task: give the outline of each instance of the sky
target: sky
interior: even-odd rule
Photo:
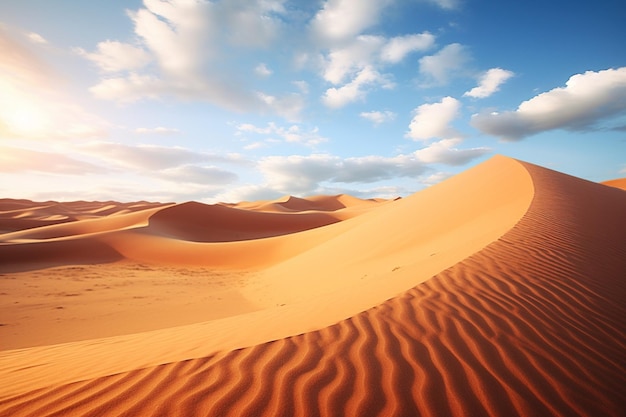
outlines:
[[[626,4],[621,0],[582,1],[408,0],[126,0],[91,1],[61,0],[0,0],[0,197],[40,201],[97,200],[182,202],[192,200],[210,203],[277,199],[285,195],[303,196],[346,193],[362,198],[407,196],[500,154],[597,182],[626,176]]]

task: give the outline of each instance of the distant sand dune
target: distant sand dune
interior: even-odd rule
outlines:
[[[466,177],[474,181],[505,173],[512,176],[520,165],[532,181],[532,201],[519,220],[493,241],[397,296],[329,326],[241,349],[224,349],[195,359],[179,360],[65,383],[47,368],[56,359],[74,360],[73,367],[99,366],[98,345],[107,341],[84,342],[84,356],[64,356],[71,347],[62,345],[45,349],[0,352],[0,379],[9,383],[0,392],[0,416],[91,415],[197,415],[234,416],[248,415],[333,416],[338,415],[397,416],[624,416],[626,400],[626,249],[626,192],[582,180],[529,164],[498,158]],[[377,230],[371,222],[402,214],[409,217],[415,208],[410,197],[398,205],[386,205],[352,220],[329,226],[340,239],[351,242],[364,230]],[[412,246],[408,240],[370,251],[380,257],[392,257],[391,264],[405,258],[392,256],[401,247],[413,247],[418,258],[420,245]],[[524,203],[525,198],[507,200],[514,210],[495,210],[493,222],[504,226]],[[318,259],[319,248],[277,264],[276,270]],[[467,223],[483,225],[484,218],[471,216],[449,231],[451,241],[462,236]],[[439,190],[469,190],[453,181],[426,194],[437,200]],[[388,280],[401,273],[419,274],[419,269],[403,268],[383,276]],[[136,343],[146,356],[163,346]],[[171,348],[189,341],[180,335],[170,341]],[[495,203],[504,200],[479,194],[469,194],[477,200],[486,198]],[[132,350],[116,351],[112,343],[107,351],[133,355]],[[515,184],[525,185],[522,173]],[[324,228],[306,233],[322,235]],[[344,271],[359,271],[349,264]],[[38,364],[37,354],[47,354]],[[403,217],[407,224],[418,219]],[[270,321],[267,328],[281,323]],[[40,365],[39,371],[26,368]]]
[[[324,226],[341,221],[336,216],[322,212],[298,213],[292,215],[245,210],[218,205],[206,205],[193,202],[189,202],[161,210],[150,217],[149,227],[146,232],[182,240],[197,242],[224,242],[256,239],[289,234]]]
[[[624,190],[626,190],[626,178],[618,178],[620,179],[615,179],[602,182],[602,184]]]

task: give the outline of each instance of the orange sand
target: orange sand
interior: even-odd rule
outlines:
[[[1,298],[0,355],[0,415],[504,415],[623,415],[626,398],[626,297],[624,281],[626,274],[626,192],[502,157],[498,157],[401,201],[365,201],[342,196],[209,206],[194,203],[148,207],[139,211],[98,216],[29,230],[13,227],[0,237]]]
[[[626,178],[618,178],[620,179],[616,179],[605,181],[603,181],[602,184],[605,185],[617,188],[624,190],[626,190]]]

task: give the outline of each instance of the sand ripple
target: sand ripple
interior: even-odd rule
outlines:
[[[162,365],[92,380],[41,389],[0,401],[1,416],[92,415],[334,416],[339,415],[370,416],[624,416],[626,400],[626,287],[624,279],[626,275],[626,193],[524,163],[535,184],[535,198],[523,219],[499,240],[433,278],[376,307],[321,330],[200,359]]]

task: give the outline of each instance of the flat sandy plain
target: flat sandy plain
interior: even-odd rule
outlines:
[[[0,201],[0,416],[193,416],[624,416],[626,408],[626,180],[594,183],[498,155],[487,162],[409,197],[395,200],[364,200],[345,195],[209,205],[191,202],[181,204],[96,202],[46,203],[5,199]]]

